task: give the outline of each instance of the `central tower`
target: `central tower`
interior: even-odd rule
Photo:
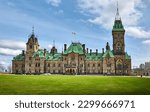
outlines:
[[[124,75],[128,74],[128,76],[131,72],[131,57],[129,56],[128,55],[125,51],[125,31],[124,27],[122,23],[121,16],[120,18],[118,4],[117,2],[117,11],[115,19],[114,24],[112,31],[113,43],[113,52],[115,59],[114,58],[115,64],[115,74],[118,75]]]

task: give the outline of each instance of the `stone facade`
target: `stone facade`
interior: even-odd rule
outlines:
[[[16,74],[18,73],[23,74],[21,73],[30,74],[41,74],[45,73],[58,74],[66,74],[71,75],[86,74],[97,74],[118,75],[130,75],[131,73],[131,58],[125,51],[125,39],[124,34],[125,36],[125,30],[122,24],[122,22],[120,18],[118,18],[118,11],[117,14],[114,24],[112,32],[113,42],[113,50],[110,49],[110,45],[107,41],[106,48],[106,49],[103,48],[101,53],[99,53],[97,49],[94,53],[92,50],[88,48],[86,48],[85,44],[84,44],[73,42],[68,48],[66,44],[64,44],[64,50],[60,53],[58,52],[56,47],[54,45],[50,51],[48,51],[45,49],[39,49],[38,39],[34,36],[34,31],[26,44],[26,51],[24,51],[20,54],[12,59],[12,72]]]

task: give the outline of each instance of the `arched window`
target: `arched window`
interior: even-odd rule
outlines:
[[[122,61],[121,59],[118,59],[116,63],[116,66],[118,70],[122,70],[123,66]]]
[[[32,45],[30,45],[30,49],[32,49]]]

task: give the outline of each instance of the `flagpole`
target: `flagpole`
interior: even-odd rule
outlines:
[[[74,38],[74,43],[76,39],[75,40],[76,34],[76,32],[72,32],[72,34]]]

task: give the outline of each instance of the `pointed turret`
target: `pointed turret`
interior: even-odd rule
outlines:
[[[108,41],[106,45],[106,50],[110,50],[110,47]]]
[[[55,40],[53,40],[53,47],[51,48],[51,52],[54,56],[55,53],[57,53],[57,48],[55,46]]]
[[[119,13],[119,9],[118,2],[117,3],[117,10],[115,20],[114,22],[113,31],[125,31],[124,28],[123,23],[122,25],[122,21]]]
[[[119,9],[118,2],[117,3],[117,11],[116,15],[115,20],[121,20],[121,18],[119,13]]]
[[[34,27],[32,27],[32,33],[29,38],[27,44],[26,42],[27,47],[27,51],[30,50],[32,50],[32,52],[36,52],[38,50],[39,46],[38,40],[34,33]]]

